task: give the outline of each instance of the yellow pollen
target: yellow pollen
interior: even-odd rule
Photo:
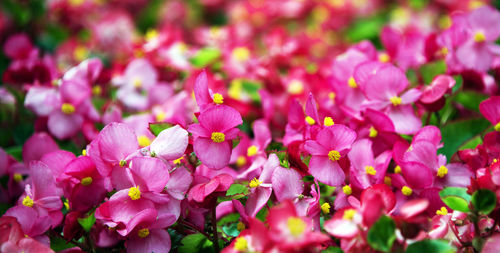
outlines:
[[[358,86],[354,78],[352,77],[350,77],[348,81],[348,86],[352,88],[357,88]]]
[[[236,164],[239,168],[240,167],[246,164],[247,161],[245,156],[241,155],[237,158],[236,163]]]
[[[138,143],[140,147],[145,147],[150,145],[151,141],[147,136],[143,135],[139,136],[137,138]]]
[[[289,93],[294,95],[301,94],[303,92],[304,88],[303,83],[301,81],[297,80],[292,80],[289,84],[287,90]]]
[[[334,92],[330,92],[329,91],[328,96],[330,100],[334,100],[336,96],[336,93]]]
[[[146,32],[145,37],[146,41],[150,41],[158,37],[158,31],[155,29],[150,29]]]
[[[448,212],[447,208],[443,206],[442,208],[441,206],[441,209],[436,211],[436,214],[439,215],[443,215],[443,216],[448,214]]]
[[[262,182],[256,178],[253,178],[249,184],[249,185],[251,188],[255,188],[259,186]]]
[[[413,190],[411,188],[407,186],[403,186],[401,190],[401,193],[402,191],[403,195],[408,196],[412,195]]]
[[[330,209],[331,207],[329,203],[325,202],[325,203],[321,205],[321,209],[324,214],[326,214],[330,213]]]
[[[324,126],[330,126],[334,125],[334,122],[332,118],[330,117],[325,117],[324,120]]]
[[[368,165],[366,166],[365,167],[365,172],[368,174],[373,176],[376,175],[377,172],[373,166],[369,165]]]
[[[65,199],[63,203],[64,207],[68,210],[70,209],[69,204],[69,200],[67,199]]]
[[[128,163],[124,160],[122,160],[119,162],[119,166],[123,167],[124,166]]]
[[[24,179],[23,178],[22,174],[18,173],[14,173],[13,177],[14,181],[19,183],[20,182]]]
[[[452,20],[449,15],[444,15],[438,19],[438,24],[441,29],[445,29],[449,28],[452,24]]]
[[[69,4],[74,7],[76,7],[84,3],[84,0],[69,0]]]
[[[347,195],[351,195],[352,193],[352,188],[348,185],[346,185],[342,187],[343,193]]]
[[[219,143],[225,141],[225,134],[220,132],[212,132],[211,137],[212,141],[216,143]]]
[[[498,159],[494,158],[493,160],[493,164],[494,163],[498,162]]]
[[[243,222],[239,221],[237,224],[237,229],[238,231],[242,231],[246,228]]]
[[[139,186],[135,187],[130,187],[129,189],[128,196],[133,200],[137,200],[141,198],[141,193],[139,187]]]
[[[93,87],[92,90],[92,94],[96,96],[97,96],[101,95],[102,91],[102,90],[101,86],[97,85]]]
[[[372,126],[371,128],[370,126],[369,133],[369,137],[374,138],[378,136],[378,131]]]
[[[33,207],[34,203],[34,201],[30,198],[31,197],[27,195],[23,200],[22,203],[23,205],[29,207]]]
[[[298,237],[301,235],[302,235],[306,228],[306,224],[301,218],[295,217],[290,217],[289,219],[288,217],[287,225],[290,232],[292,236],[297,237]]]
[[[446,56],[449,52],[449,51],[447,47],[443,47],[442,49],[441,47],[440,53],[444,56]]]
[[[165,120],[166,119],[166,115],[165,112],[161,111],[157,113],[155,117],[155,118],[157,122],[161,122]]]
[[[232,57],[238,61],[241,62],[243,62],[249,59],[250,55],[250,51],[245,47],[238,47],[234,49],[233,49],[232,53]]]
[[[499,131],[500,133],[500,122],[498,122],[494,127],[495,131]]]
[[[400,97],[396,96],[392,97],[391,96],[390,100],[393,105],[396,106],[400,105],[402,103],[402,99]]]
[[[401,173],[401,168],[398,164],[394,169],[394,173],[399,174]]]
[[[234,245],[234,249],[237,251],[239,251],[243,252],[248,250],[248,243],[246,239],[242,236],[237,238]]]
[[[220,93],[217,93],[213,94],[213,102],[216,104],[222,104],[223,102],[223,97]]]
[[[258,151],[258,150],[257,146],[253,145],[251,145],[247,150],[247,156],[251,157],[252,156],[256,155]]]
[[[480,43],[485,41],[486,39],[485,34],[483,32],[479,31],[475,33],[474,36],[474,41]]]
[[[86,177],[81,180],[81,184],[84,186],[87,186],[91,184],[93,180],[92,177]]]
[[[443,164],[442,166],[440,166],[437,172],[437,176],[441,178],[443,178],[446,174],[447,176],[448,171],[447,166],[446,168]]]
[[[177,165],[178,164],[180,164],[183,159],[183,157],[181,157],[179,158],[174,160],[173,163]]]
[[[348,209],[344,211],[343,218],[345,220],[352,220],[356,214],[357,213],[355,209]]]
[[[144,238],[148,236],[149,234],[150,233],[148,228],[144,228],[139,230],[138,231],[138,235],[140,238]]]
[[[340,160],[341,156],[339,152],[335,150],[331,150],[330,152],[329,150],[328,156],[331,161],[336,161]]]
[[[310,125],[314,125],[315,124],[315,120],[311,117],[310,116],[306,116],[305,119],[306,123]]]
[[[382,53],[378,56],[378,60],[383,63],[389,62],[390,58],[390,56],[386,53]]]
[[[81,61],[85,60],[88,56],[88,50],[83,46],[79,46],[75,47],[73,54],[74,59],[77,61]]]
[[[139,78],[134,78],[133,81],[133,85],[135,88],[139,88],[142,87],[142,80]]]
[[[82,152],[82,156],[86,156],[87,154],[87,153],[86,149],[83,149]]]
[[[68,103],[63,103],[61,107],[61,111],[66,114],[73,114],[75,112],[75,108],[72,104]]]
[[[392,180],[389,176],[385,176],[384,179],[384,183],[389,186],[391,186],[392,182]]]

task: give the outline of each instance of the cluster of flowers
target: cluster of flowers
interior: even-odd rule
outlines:
[[[92,34],[86,40],[73,37],[59,45],[54,54],[43,54],[26,33],[10,34],[2,47],[8,61],[0,90],[2,124],[21,122],[15,115],[26,117],[33,130],[18,148],[0,148],[0,201],[4,207],[0,220],[0,252],[208,252],[362,252],[419,252],[433,248],[434,252],[500,252],[500,244],[500,120],[500,45],[500,12],[481,1],[436,1],[425,8],[399,7],[391,11],[391,20],[372,40],[357,41],[354,31],[373,27],[358,25],[349,31],[344,25],[387,8],[382,1],[236,1],[208,0],[200,1],[209,20],[226,10],[229,21],[226,26],[193,25],[189,12],[197,9],[182,1],[153,1],[147,9],[160,9],[159,29],[149,29],[142,38],[135,33],[133,17],[145,1],[109,1],[73,0],[48,2],[48,17],[66,24],[69,30]],[[9,26],[9,18],[0,13],[0,31]],[[344,34],[331,34],[334,29],[347,29]],[[445,8],[449,14],[437,19]]]

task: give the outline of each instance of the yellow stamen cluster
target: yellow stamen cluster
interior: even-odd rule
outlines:
[[[236,163],[236,164],[239,168],[240,167],[246,164],[247,161],[245,156],[241,155],[237,158]]]
[[[142,83],[143,84],[141,79],[139,78],[134,78],[133,81],[133,86],[136,88],[138,88],[142,87]]]
[[[225,134],[220,132],[212,132],[211,137],[212,141],[216,143],[219,143],[225,141]]]
[[[295,217],[290,217],[289,219],[288,217],[287,224],[288,228],[292,236],[297,237],[301,236],[304,232],[306,228],[306,224],[301,218]]]
[[[145,228],[138,230],[138,235],[140,238],[144,238],[148,236],[150,232],[148,228]]]
[[[61,107],[61,111],[65,114],[73,114],[75,112],[75,108],[72,104],[68,103],[63,103]]]
[[[287,90],[289,93],[294,95],[301,94],[303,92],[304,88],[304,86],[302,82],[298,80],[292,80],[289,84]]]
[[[243,222],[239,221],[237,224],[237,229],[238,231],[242,231],[246,228]]]
[[[249,184],[249,187],[254,188],[258,187],[258,186],[263,182],[257,179],[258,178],[253,178]]]
[[[441,209],[436,211],[436,214],[439,215],[443,215],[443,216],[448,214],[448,212],[447,208],[443,206],[442,208],[441,206]]]
[[[389,186],[393,185],[392,184],[392,180],[389,176],[385,176],[384,179],[384,183]]]
[[[232,57],[238,61],[241,62],[248,60],[250,56],[250,51],[245,47],[238,47],[234,49],[233,49],[232,53]]]
[[[401,168],[398,164],[394,169],[394,173],[399,174],[401,174]]]
[[[401,193],[402,191],[403,195],[408,196],[412,195],[413,191],[410,187],[406,186],[403,186],[401,190]]]
[[[328,156],[331,161],[336,161],[340,160],[341,156],[339,152],[335,150],[331,150],[330,152],[329,150]]]
[[[183,157],[181,157],[179,158],[174,160],[173,163],[177,165],[180,164],[181,164],[181,163],[183,159]]]
[[[484,33],[480,31],[479,31],[475,33],[474,36],[474,41],[480,43],[485,41],[486,39],[486,37]]]
[[[155,116],[155,118],[157,122],[161,122],[165,120],[167,116],[165,112],[162,111],[158,112]]]
[[[325,203],[321,205],[321,209],[324,214],[326,214],[330,213],[330,209],[331,207],[329,203],[325,202]]]
[[[249,148],[248,146],[247,152],[247,156],[251,157],[252,156],[256,155],[258,153],[258,149],[257,146],[253,145],[252,144]]]
[[[306,116],[305,119],[306,123],[310,125],[314,125],[315,124],[315,120],[311,117],[310,116]]]
[[[378,59],[379,61],[384,63],[389,62],[390,58],[390,56],[386,53],[381,53],[378,57]]]
[[[137,200],[141,198],[141,190],[140,192],[139,186],[135,187],[130,187],[129,189],[128,196],[133,200]]]
[[[127,162],[124,160],[120,160],[119,165],[121,167],[125,166],[126,164],[127,166]]]
[[[353,219],[357,212],[355,209],[348,209],[344,211],[343,218],[345,220],[353,220]]]
[[[96,96],[97,96],[101,95],[102,91],[102,90],[101,86],[97,85],[93,87],[92,90],[92,94]]]
[[[446,47],[442,47],[440,51],[441,55],[445,56],[448,55],[449,51],[450,50]]]
[[[33,207],[34,203],[34,201],[30,198],[31,197],[27,195],[23,200],[22,203],[23,205],[29,207]]]
[[[400,97],[396,96],[392,97],[391,96],[390,100],[393,105],[396,106],[400,105],[402,103],[402,99]]]
[[[14,173],[13,177],[14,181],[19,183],[20,182],[24,179],[23,178],[22,174],[18,173]]]
[[[86,156],[87,154],[87,153],[86,149],[83,149],[82,152],[82,156]]]
[[[137,139],[138,143],[140,147],[145,147],[150,145],[151,141],[146,135],[140,135],[142,136],[138,136]]]
[[[334,122],[332,118],[330,117],[325,117],[324,120],[324,126],[330,126],[334,125]]]
[[[336,94],[335,92],[329,92],[328,95],[329,99],[333,101],[335,100]]]
[[[500,122],[498,122],[494,127],[495,131],[499,131],[500,133]]]
[[[81,184],[84,186],[87,186],[91,184],[92,184],[93,179],[91,178],[93,177],[85,177],[81,180]]]
[[[377,172],[373,166],[369,165],[365,166],[365,171],[368,175],[372,175],[372,176],[376,175]]]
[[[348,86],[352,88],[357,88],[358,86],[358,85],[353,77],[350,77],[348,80]]]
[[[234,249],[237,251],[243,252],[248,250],[248,243],[246,239],[242,236],[237,238],[236,239],[234,246]]]
[[[342,189],[344,194],[348,195],[352,194],[352,188],[348,185],[344,185]]]
[[[216,104],[221,104],[223,103],[223,99],[224,99],[222,95],[220,93],[217,93],[213,94],[213,102]]]
[[[371,128],[370,126],[369,133],[369,137],[374,138],[378,136],[378,131],[372,126]]]
[[[440,166],[437,172],[437,176],[441,178],[443,178],[446,174],[447,176],[448,170],[448,168],[446,166],[442,165],[443,166]]]

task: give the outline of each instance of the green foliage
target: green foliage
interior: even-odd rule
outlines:
[[[341,248],[337,247],[329,246],[331,247],[329,247],[325,250],[322,251],[322,253],[344,253],[344,252]]]
[[[362,18],[356,21],[347,29],[346,34],[347,39],[352,42],[358,42],[362,40],[368,39],[376,39],[379,34],[384,24],[384,19],[382,15],[377,15],[379,16],[375,16],[367,18]]]
[[[229,223],[231,224],[227,224],[221,227],[225,234],[232,237],[236,237],[238,236],[240,232],[237,228],[238,223]]]
[[[458,121],[447,124],[441,128],[442,137],[444,144],[443,148],[439,149],[438,152],[445,155],[449,160],[451,157],[459,148],[461,146],[469,140],[479,134],[490,126],[490,123],[486,120],[482,118],[476,118],[478,119],[473,119]]]
[[[452,253],[456,251],[453,247],[448,244],[450,243],[444,240],[422,240],[409,245],[405,253],[419,253],[423,252],[428,253]]]
[[[447,69],[446,63],[443,61],[436,61],[434,62],[428,63],[421,66],[419,70],[421,76],[424,82],[427,84],[431,83],[435,76],[439,75],[440,74],[444,74],[446,71],[446,67]]]
[[[474,111],[479,112],[479,103],[488,98],[488,96],[484,94],[474,91],[461,91],[463,92],[459,92],[455,95],[454,100],[462,105],[466,108]]]
[[[396,238],[395,230],[396,226],[394,221],[390,217],[382,216],[378,221],[374,223],[372,227],[368,230],[367,240],[369,244],[373,249],[385,252],[389,252],[391,249],[394,242]]]
[[[156,136],[157,136],[164,130],[171,127],[173,125],[166,123],[149,123],[149,130]]]
[[[215,48],[206,47],[199,50],[194,57],[191,58],[190,61],[192,65],[198,68],[203,68],[212,63],[216,60],[221,56],[221,53],[219,49]]]
[[[75,247],[75,245],[71,243],[65,241],[63,238],[59,237],[50,237],[50,248],[56,252],[64,250],[70,248]]]
[[[228,190],[227,189],[226,196],[231,196],[241,194],[245,195],[248,194],[249,191],[247,186],[246,185],[238,184],[232,184]]]
[[[471,201],[474,207],[474,209],[482,213],[487,215],[492,211],[495,209],[497,200],[495,193],[487,189],[480,189],[473,193]]]
[[[469,212],[469,203],[471,200],[471,196],[467,193],[467,189],[466,188],[454,187],[447,187],[442,190],[441,190],[439,194],[443,202],[451,209],[463,212]]]
[[[203,235],[199,233],[195,234],[192,234],[185,237],[180,241],[182,245],[178,248],[178,252],[181,253],[192,253],[205,252],[209,253],[214,252],[213,247],[212,248],[213,243],[207,238]]]
[[[86,232],[89,232],[90,230],[94,224],[96,220],[94,213],[93,211],[92,214],[84,218],[77,218],[78,222]]]

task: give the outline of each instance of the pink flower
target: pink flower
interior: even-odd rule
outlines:
[[[351,184],[359,188],[364,189],[371,185],[376,184],[383,183],[386,171],[392,156],[391,150],[385,151],[375,158],[374,157],[372,149],[372,142],[368,139],[362,139],[355,142],[352,146],[348,156],[351,162],[350,179]]]
[[[309,165],[309,172],[317,179],[321,182],[333,186],[340,186],[344,181],[345,175],[338,162],[342,158],[347,154],[350,149],[352,144],[356,138],[356,133],[347,126],[335,124],[335,125],[322,129],[317,135],[315,140],[309,140],[305,142],[304,149],[312,155]]]
[[[500,96],[493,96],[481,102],[479,106],[480,111],[484,117],[488,120],[493,124],[496,131],[500,131]]]
[[[193,186],[190,190],[188,194],[188,200],[191,202],[206,203],[210,202],[217,193],[221,193],[226,191],[231,185],[234,181],[232,177],[227,174],[221,174],[209,180],[206,178],[200,178],[199,180],[205,181],[203,183],[199,183]]]
[[[240,114],[234,109],[228,106],[220,105],[208,109],[200,114],[198,119],[200,123],[190,125],[188,131],[192,133],[195,139],[193,145],[194,151],[195,153],[202,163],[211,168],[219,169],[224,167],[229,164],[230,156],[231,156],[232,144],[231,140],[235,138],[240,130],[235,127],[243,123]]]
[[[188,132],[184,129],[178,125],[176,125],[167,129],[166,129],[159,133],[157,137],[151,142],[150,149],[151,153],[158,157],[162,158],[166,160],[173,160],[181,157],[184,153],[187,147],[188,143]]]

